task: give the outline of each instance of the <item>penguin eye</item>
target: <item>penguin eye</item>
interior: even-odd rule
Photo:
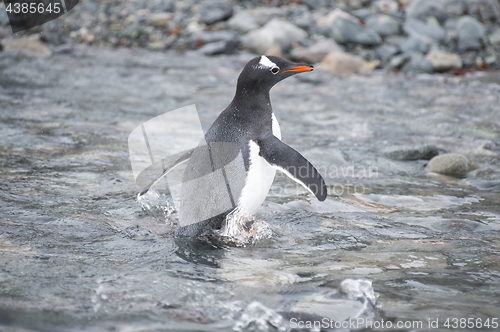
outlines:
[[[277,74],[279,72],[280,68],[276,66],[275,66],[271,68],[271,72],[274,74]]]

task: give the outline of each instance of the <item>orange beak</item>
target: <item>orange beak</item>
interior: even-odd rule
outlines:
[[[291,69],[283,71],[284,72],[289,72],[287,71],[296,72],[309,72],[314,70],[313,66],[305,65],[300,65]]]

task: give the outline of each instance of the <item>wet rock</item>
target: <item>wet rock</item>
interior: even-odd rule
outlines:
[[[482,45],[482,41],[485,37],[486,29],[484,25],[474,18],[470,16],[464,16],[459,19],[457,24],[458,40],[458,48],[460,51],[473,50],[480,50]]]
[[[228,24],[229,28],[242,33],[246,33],[250,31],[251,30],[256,29],[260,27],[255,18],[246,11],[245,11],[238,13],[229,19]]]
[[[410,18],[404,23],[403,28],[404,32],[411,36],[417,35],[425,36],[432,39],[436,41],[442,41],[446,36],[446,31],[439,26],[422,22],[422,21],[416,19]]]
[[[381,60],[385,62],[385,61],[389,60],[392,56],[396,54],[400,51],[399,47],[392,45],[381,45],[376,49],[376,53]]]
[[[447,154],[439,155],[430,160],[426,167],[431,171],[439,174],[452,175],[457,175],[459,176],[467,174],[469,172],[478,168],[478,165],[472,161],[467,157],[461,154],[455,153],[449,153]]]
[[[408,38],[400,45],[400,47],[402,52],[409,53],[414,51],[422,53],[427,53],[428,51],[428,47],[426,43],[420,38],[417,36],[412,36]]]
[[[432,50],[425,56],[431,63],[435,71],[444,71],[452,69],[458,69],[462,68],[462,62],[461,58],[457,54],[440,50]]]
[[[232,16],[233,12],[233,7],[230,2],[220,1],[207,1],[203,3],[201,13],[200,12],[202,22],[209,25],[221,21],[227,20]]]
[[[390,14],[395,13],[398,11],[399,7],[398,3],[396,1],[392,0],[377,0],[373,5],[374,8],[378,11],[384,13]]]
[[[426,58],[423,54],[416,52],[412,52],[414,53],[410,53],[410,55],[409,62],[404,65],[402,69],[402,72],[411,73],[431,73],[433,72],[433,68],[432,63],[428,60]]]
[[[294,60],[313,64],[321,62],[326,55],[331,52],[338,51],[343,51],[342,47],[340,46],[331,39],[326,39],[318,42],[307,48],[303,49],[296,49],[292,50],[291,55]]]
[[[278,45],[283,49],[287,49],[294,43],[302,41],[307,37],[307,33],[286,20],[278,19],[273,19],[261,28],[248,32],[242,39],[242,45],[246,48],[258,54],[263,54],[272,47]]]
[[[392,150],[385,152],[385,155],[389,158],[395,160],[417,160],[422,159],[427,160],[431,159],[439,154],[437,147],[434,145],[426,145],[421,147],[415,148],[417,147],[410,147],[400,148]]]
[[[46,58],[52,56],[52,51],[43,43],[39,40],[35,38],[23,38],[19,39],[4,39],[0,41],[0,45],[3,47],[4,51],[20,55],[34,57]]]
[[[174,16],[170,13],[161,12],[163,13],[153,13],[148,16],[147,19],[148,24],[155,27],[161,28],[168,27]]]
[[[342,44],[351,43],[355,43],[367,46],[372,46],[380,44],[382,41],[381,37],[373,30],[367,27],[362,26],[342,17],[338,17],[334,22],[327,30],[328,35],[334,39],[337,43]]]
[[[406,8],[407,18],[411,18],[418,19],[422,21],[426,21],[428,17],[432,16],[437,18],[440,22],[444,22],[448,16],[444,9],[444,4],[449,1],[422,0],[413,0]]]
[[[326,70],[334,74],[338,74],[367,73],[373,71],[377,65],[375,63],[369,62],[358,56],[352,55],[344,52],[336,51],[337,52],[332,52],[325,56],[323,60],[320,65],[320,69]]]
[[[397,20],[388,15],[380,14],[378,15],[373,15],[368,17],[366,21],[366,26],[370,28],[376,32],[382,37],[390,35],[395,35],[399,34],[400,30],[399,24]]]

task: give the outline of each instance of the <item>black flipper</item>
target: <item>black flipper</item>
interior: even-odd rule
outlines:
[[[148,192],[152,186],[153,186],[173,169],[177,166],[186,161],[192,156],[195,150],[195,148],[192,149],[188,151],[170,165],[159,175],[153,180],[143,189],[141,191],[138,196],[142,196]]]
[[[264,139],[256,141],[260,148],[260,155],[273,167],[283,172],[295,181],[302,185],[315,195],[320,201],[324,201],[327,196],[327,188],[323,178],[312,164],[298,152],[291,147],[287,145],[275,136],[272,135]]]

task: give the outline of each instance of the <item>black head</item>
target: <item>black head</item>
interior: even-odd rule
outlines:
[[[248,62],[238,78],[237,91],[244,93],[248,91],[258,92],[259,91],[268,92],[274,85],[280,81],[297,73],[304,72],[308,72],[313,70],[313,66],[305,64],[296,64],[275,56],[267,56],[263,55],[254,58]]]

